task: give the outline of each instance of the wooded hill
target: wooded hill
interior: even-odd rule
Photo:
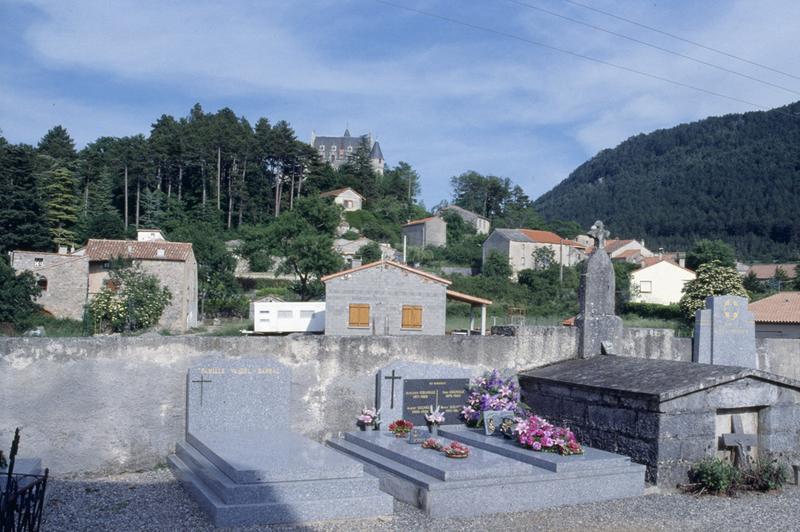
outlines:
[[[535,207],[546,219],[574,219],[583,227],[588,227],[597,219],[602,219],[616,236],[645,239],[649,249],[686,250],[698,238],[720,238],[735,246],[739,259],[797,259],[800,254],[800,106],[800,102],[768,111],[726,115],[632,137],[613,149],[604,150],[572,172],[570,176],[535,202]]]

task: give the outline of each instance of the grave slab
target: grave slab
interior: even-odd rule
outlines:
[[[329,445],[362,461],[367,472],[379,478],[381,489],[398,499],[421,508],[431,517],[460,517],[509,512],[528,511],[547,507],[643,495],[645,468],[619,456],[587,449],[590,459],[576,460],[584,465],[572,467],[544,457],[546,467],[539,467],[524,459],[524,455],[507,452],[501,436],[486,436],[467,428],[441,427],[439,439],[446,444],[452,441],[446,434],[465,444],[466,437],[497,439],[498,445],[471,446],[470,456],[465,459],[451,459],[436,451],[398,441],[385,433],[349,432],[342,438],[329,441]],[[519,449],[523,452],[540,455],[545,454]]]
[[[177,444],[175,454],[167,458],[174,475],[208,514],[216,526],[236,526],[262,524],[299,523],[332,519],[363,518],[391,515],[393,509],[392,498],[379,490],[378,481],[364,472],[362,464],[323,445],[290,431],[290,420],[286,418],[291,384],[291,371],[271,358],[209,360],[187,372],[186,440]]]

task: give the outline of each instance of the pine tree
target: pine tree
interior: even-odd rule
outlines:
[[[78,207],[79,203],[76,191],[76,180],[73,172],[63,166],[59,166],[52,169],[44,174],[43,179],[44,188],[47,199],[46,208],[48,225],[53,242],[58,246],[64,246],[73,247],[77,245],[77,235],[73,229],[78,221]]]
[[[38,144],[37,151],[39,154],[48,156],[66,163],[74,161],[77,156],[75,149],[74,142],[68,133],[66,129],[59,125],[48,131]]]
[[[164,205],[165,201],[164,194],[159,190],[152,190],[148,188],[142,194],[141,204],[142,212],[140,220],[140,226],[147,228],[160,228],[164,217]]]
[[[3,207],[0,211],[0,251],[4,254],[9,251],[20,249],[29,250],[51,250],[52,244],[48,230],[45,206],[39,193],[33,171],[33,154],[31,148],[24,146],[7,146],[0,150],[0,185],[4,191]]]

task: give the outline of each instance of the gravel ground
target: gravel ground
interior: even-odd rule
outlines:
[[[781,492],[766,494],[747,493],[734,498],[680,494],[661,494],[623,500],[563,507],[528,513],[500,514],[474,518],[430,520],[416,508],[395,501],[394,517],[368,520],[327,522],[301,527],[254,527],[239,530],[385,531],[427,530],[464,532],[470,530],[553,530],[566,531],[607,530],[622,531],[645,530],[800,530],[800,489],[796,486],[790,486]],[[43,531],[215,531],[198,507],[179,486],[167,468],[152,471],[88,480],[52,479],[48,487],[49,497],[43,524]]]

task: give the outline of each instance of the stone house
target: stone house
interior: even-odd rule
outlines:
[[[536,250],[544,248],[550,249],[553,253],[555,263],[567,266],[572,266],[584,260],[587,256],[588,250],[587,246],[576,241],[565,239],[554,233],[549,231],[525,229],[506,229],[500,228],[493,231],[483,243],[483,264],[491,252],[495,251],[507,256],[514,278],[522,270],[535,267],[533,255]]]
[[[485,335],[486,308],[492,301],[448,290],[451,281],[394,261],[382,260],[326,276],[321,279],[325,284],[325,335],[444,335],[446,328],[446,302],[448,298],[470,304],[481,309],[481,333]]]
[[[724,434],[744,434],[758,440],[750,455],[778,459],[791,463],[798,458],[798,440],[800,436],[800,382],[757,370],[740,367],[602,355],[587,359],[567,361],[520,373],[522,399],[538,414],[553,422],[569,426],[586,445],[630,456],[633,461],[647,466],[647,480],[664,488],[673,488],[688,481],[686,474],[691,465],[711,456],[730,460],[735,451],[725,445]]]
[[[433,216],[408,222],[402,226],[402,235],[407,238],[407,245],[419,247],[438,247],[445,246],[447,242],[447,224],[441,217]]]
[[[780,292],[771,296],[749,304],[748,308],[753,315],[755,323],[755,332],[756,338],[800,338],[800,292]]]
[[[341,137],[327,136],[317,136],[315,132],[312,132],[310,144],[316,149],[321,160],[330,164],[333,168],[337,169],[347,161],[365,140],[370,150],[369,158],[373,171],[382,176],[384,172],[385,160],[380,145],[371,134],[353,137],[350,133],[348,128]]]
[[[350,187],[346,187],[321,193],[320,197],[329,197],[333,198],[334,203],[341,206],[345,212],[361,210],[364,202],[366,201],[364,197]]]
[[[682,298],[684,286],[687,282],[696,278],[695,273],[669,260],[652,257],[653,260],[645,259],[642,263],[642,267],[631,273],[631,286],[638,288],[638,292],[632,297],[632,301],[665,305],[676,303]]]
[[[141,266],[144,271],[157,277],[162,285],[168,288],[172,294],[171,303],[164,311],[157,327],[176,332],[182,332],[197,325],[198,309],[197,263],[190,243],[170,242],[154,237],[151,230],[145,230],[141,240],[104,240],[90,239],[85,247],[69,253],[47,253],[23,251],[11,252],[11,266],[18,271],[28,270],[33,272],[43,290],[41,296],[37,301],[47,311],[59,318],[82,319],[85,304],[107,284],[109,277],[108,271],[111,260],[118,258],[128,259]]]
[[[438,214],[445,212],[452,212],[456,214],[467,223],[473,226],[478,234],[488,234],[490,230],[490,223],[489,219],[485,217],[456,205],[448,205],[441,209]]]
[[[374,241],[365,237],[361,237],[355,240],[350,240],[342,238],[335,239],[333,245],[334,251],[342,257],[347,265],[352,266],[356,266],[361,264],[361,259],[359,252],[362,247]],[[381,258],[385,260],[398,260],[399,252],[393,248],[389,243],[378,243],[381,253]]]

